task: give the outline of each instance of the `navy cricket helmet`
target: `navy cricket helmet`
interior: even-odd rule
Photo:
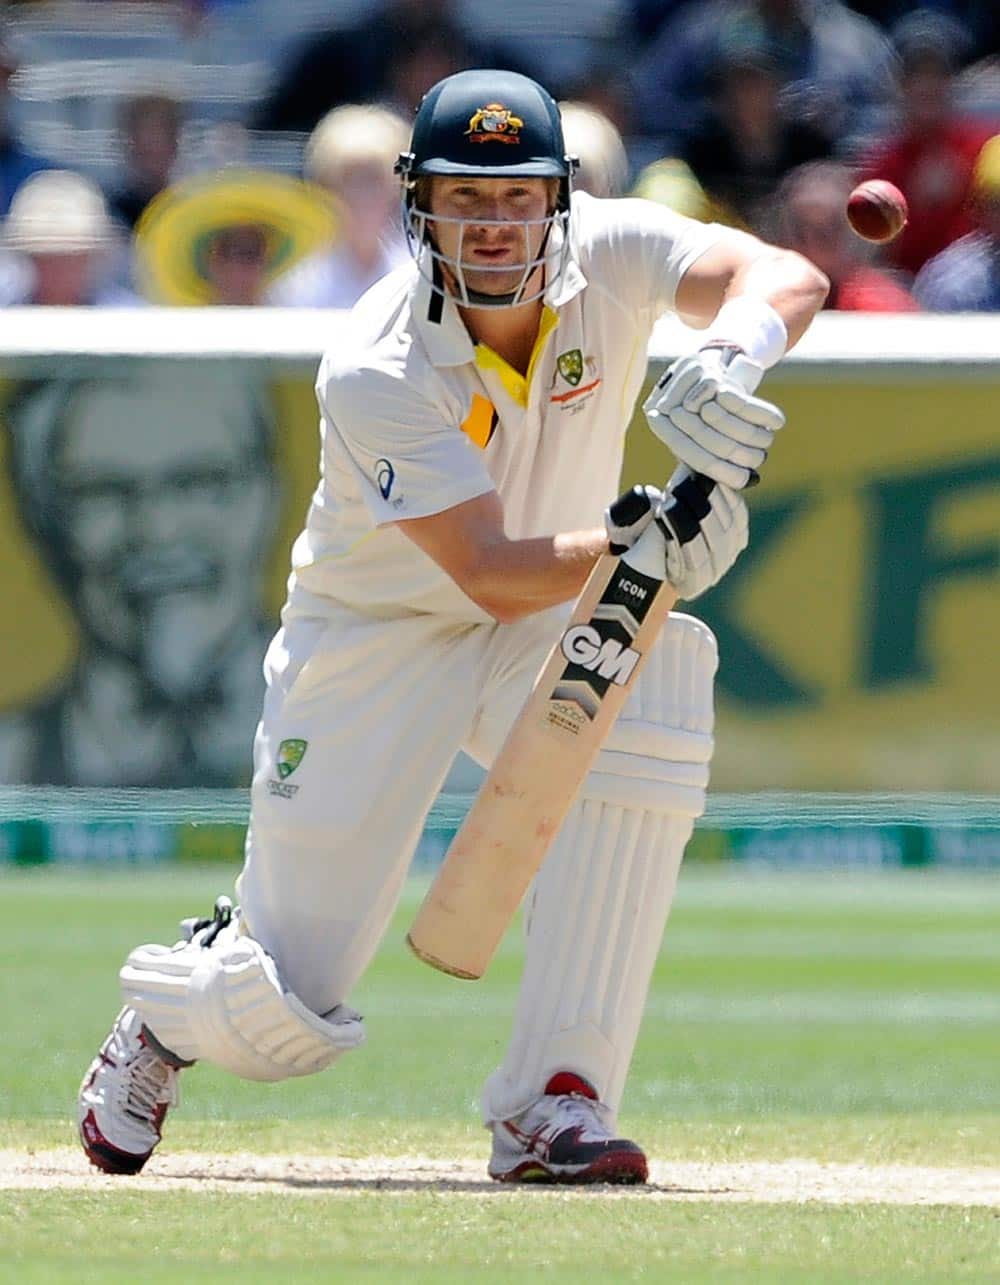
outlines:
[[[466,289],[461,262],[441,256],[427,227],[430,212],[417,207],[414,180],[426,176],[485,178],[550,178],[559,180],[554,213],[546,217],[546,244],[552,227],[558,224],[567,232],[572,175],[579,162],[566,153],[559,108],[552,96],[534,80],[513,71],[476,69],[456,73],[435,84],[425,95],[416,113],[409,150],[400,155],[395,168],[404,180],[404,218],[411,249],[417,255],[423,245],[430,245],[435,267],[431,284],[441,290],[440,263],[446,263],[456,278],[460,301],[485,306],[505,306],[529,302],[541,296],[542,290],[528,297],[523,293],[528,277],[544,260],[544,255],[526,264],[526,276],[517,290],[505,295],[488,295]]]
[[[409,152],[400,157],[399,170],[406,175],[466,175],[484,177],[569,177],[573,164],[566,154],[558,105],[544,88],[528,77],[511,71],[467,70],[449,76],[432,87],[423,98],[415,118]]]

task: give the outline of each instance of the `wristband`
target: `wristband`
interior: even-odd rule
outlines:
[[[743,296],[739,296],[724,303],[711,324],[710,337],[701,347],[737,346],[754,362],[766,369],[776,364],[785,353],[788,342],[787,329],[782,319],[773,307],[764,300]]]

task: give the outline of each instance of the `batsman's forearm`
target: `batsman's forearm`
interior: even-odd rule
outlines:
[[[607,535],[603,527],[536,538],[499,541],[483,549],[463,588],[481,606],[503,624],[576,598],[598,558],[609,551]]]
[[[738,268],[734,273],[725,292],[726,300],[741,297],[761,300],[769,304],[780,316],[788,333],[788,350],[797,343],[825,302],[829,289],[828,279],[804,257],[792,251],[770,249],[758,257]]]
[[[709,336],[734,342],[763,366],[769,367],[799,340],[826,299],[830,285],[825,275],[804,257],[792,251],[771,245],[746,233],[730,230],[693,263],[679,283],[675,303],[680,317],[698,329],[711,329]],[[774,326],[782,332],[774,343]],[[754,306],[759,315],[754,325]]]

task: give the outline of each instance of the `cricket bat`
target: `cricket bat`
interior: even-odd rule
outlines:
[[[646,656],[677,598],[665,577],[663,538],[652,523],[632,548],[619,556],[605,555],[595,565],[560,636],[546,660],[521,711],[447,853],[408,933],[407,942],[419,959],[453,976],[473,980],[482,977],[559,829],[607,733],[622,708]]]
[[[447,853],[407,935],[407,942],[419,959],[453,976],[473,980],[482,977],[548,850],[677,597],[666,578],[662,536],[652,523],[632,548],[619,556],[606,555],[597,562],[579,597],[567,625],[550,654]],[[739,353],[727,368],[749,393],[757,390],[763,369]]]

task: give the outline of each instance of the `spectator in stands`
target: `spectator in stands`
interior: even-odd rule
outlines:
[[[828,276],[831,286],[825,307],[833,310],[867,312],[913,312],[918,306],[903,284],[890,273],[870,264],[870,248],[851,231],[845,215],[847,199],[854,182],[850,170],[840,163],[827,161],[805,165],[790,173],[778,188],[772,204],[775,222],[774,239],[776,243],[798,251],[810,260]]]
[[[276,278],[333,240],[336,222],[332,203],[321,188],[284,175],[259,169],[198,175],[166,189],[148,207],[137,225],[135,238],[137,269],[144,293],[156,303],[172,305],[214,305],[251,306],[262,303]]]
[[[6,216],[15,193],[24,181],[33,174],[48,167],[48,162],[23,148],[14,133],[9,117],[10,83],[18,66],[18,61],[10,45],[0,33],[0,217]]]
[[[995,0],[935,0],[935,7],[943,7],[961,20],[969,32],[972,40],[970,58],[976,60],[986,57],[1000,55],[1000,7]]]
[[[770,199],[782,176],[802,164],[831,156],[832,146],[829,135],[808,120],[790,118],[781,111],[781,92],[792,69],[782,50],[766,34],[738,28],[720,38],[715,90],[710,116],[688,139],[681,155],[712,199],[731,213],[728,220],[759,233],[766,219]]]
[[[633,67],[619,55],[616,59],[606,54],[587,61],[570,81],[564,96],[568,101],[578,101],[601,112],[618,131],[626,145],[636,131],[636,87]]]
[[[654,201],[690,218],[703,222],[727,222],[727,212],[719,209],[715,206],[687,164],[681,159],[674,157],[665,157],[646,165],[637,176],[630,195]]]
[[[3,231],[7,270],[0,282],[0,303],[7,305],[75,306],[80,305],[131,306],[139,302],[137,297],[111,282],[111,255],[115,244],[114,229],[101,191],[89,179],[68,171],[50,169],[33,174],[16,191]]]
[[[908,12],[921,7],[950,17],[962,26],[968,38],[968,58],[972,60],[1000,52],[1000,7],[995,0],[925,0],[922,6],[918,0],[850,0],[852,8],[871,17],[887,28]]]
[[[407,122],[411,121],[425,93],[439,79],[475,64],[477,59],[461,28],[449,20],[443,25],[431,21],[426,25],[418,24],[408,37],[395,45],[389,53],[386,62],[384,87],[378,101],[400,114]]]
[[[564,139],[567,153],[578,157],[580,164],[573,181],[574,188],[598,197],[620,197],[625,193],[629,179],[629,162],[621,136],[609,118],[592,106],[573,100],[560,102]]]
[[[870,133],[887,105],[894,81],[895,59],[886,38],[873,23],[848,9],[842,0],[707,0],[687,5],[669,19],[643,55],[637,74],[641,128],[659,137],[663,150],[674,149],[703,121],[709,112],[713,73],[719,63],[722,41],[741,31],[765,40],[781,51],[788,79],[783,97],[786,110],[799,119],[820,122],[845,151],[859,137]]]
[[[630,0],[628,7],[632,35],[639,45],[644,45],[653,40],[663,26],[667,19],[691,0]]]
[[[161,94],[150,93],[139,95],[125,101],[120,114],[119,126],[123,149],[123,175],[121,181],[109,194],[109,206],[113,215],[131,231],[149,202],[170,183],[177,160],[182,120],[181,106],[174,98]]]
[[[973,114],[987,114],[993,112],[1000,100],[1000,53],[984,58],[963,69],[956,78],[955,85],[957,93]]]
[[[204,261],[204,275],[210,291],[210,304],[224,306],[256,306],[263,303],[267,284],[269,261],[267,225],[252,223],[234,223],[211,232],[207,240]]]
[[[928,262],[918,275],[914,284],[914,293],[922,306],[931,311],[956,312],[1000,312],[1000,134],[987,141],[977,159],[972,177],[972,209],[976,229],[958,240]]]
[[[305,177],[329,191],[336,201],[338,225],[333,244],[312,255],[277,281],[268,295],[268,302],[276,305],[348,308],[378,279],[410,258],[401,230],[398,180],[392,171],[397,157],[408,146],[409,128],[403,119],[384,108],[372,105],[344,105],[327,114],[313,132],[306,150]]]
[[[472,37],[460,23],[456,0],[386,0],[371,12],[366,12],[356,25],[311,35],[295,48],[287,64],[280,69],[277,83],[250,123],[256,129],[311,131],[330,108],[347,103],[382,101],[394,105],[413,98],[414,88],[405,88],[401,81],[409,52],[419,49],[447,62],[446,72],[472,66],[520,68],[503,50]],[[433,79],[422,86],[421,93],[433,83]]]
[[[887,262],[914,275],[930,258],[973,229],[968,201],[973,164],[987,138],[1000,127],[1000,114],[992,124],[962,115],[954,105],[954,78],[961,61],[964,37],[961,28],[945,17],[922,10],[909,15],[892,30],[901,65],[899,125],[861,162],[861,176],[885,178],[898,186],[907,198],[910,218],[901,235],[887,248]]]

